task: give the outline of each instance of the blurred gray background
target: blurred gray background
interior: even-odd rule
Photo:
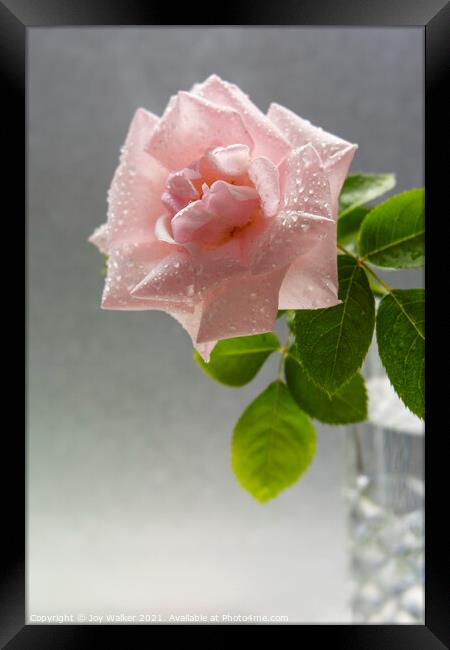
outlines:
[[[326,129],[360,145],[352,171],[397,172],[399,190],[423,184],[423,29],[323,28],[34,28],[29,31],[28,67],[29,113],[29,356],[28,503],[28,616],[60,614],[248,614],[287,615],[291,622],[349,622],[345,518],[342,490],[344,476],[343,447],[345,428],[318,426],[318,456],[298,484],[267,505],[260,505],[239,487],[230,470],[230,435],[235,422],[245,406],[274,378],[277,359],[270,360],[253,384],[235,391],[209,381],[193,362],[190,341],[178,323],[159,312],[101,312],[102,259],[86,238],[106,217],[106,194],[132,114],[139,105],[161,115],[170,95],[214,73],[240,85],[263,111],[275,100]],[[422,284],[420,271],[391,275],[391,283],[404,287]]]

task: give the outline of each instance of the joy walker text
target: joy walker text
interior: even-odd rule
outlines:
[[[169,614],[165,615],[148,613],[142,614],[88,614],[80,613],[75,615],[71,614],[44,615],[34,614],[30,615],[30,623],[51,624],[65,624],[70,623],[93,624],[160,623],[164,624],[191,623],[225,623],[248,622],[262,623],[279,622],[288,622],[288,617],[283,615],[266,615],[244,614],[246,615],[224,613],[207,615],[203,614]]]

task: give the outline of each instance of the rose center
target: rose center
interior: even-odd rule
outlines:
[[[248,165],[248,149],[239,144],[232,147],[217,148],[190,165],[169,175],[165,190],[161,197],[162,202],[169,213],[166,222],[175,243],[188,245],[192,243],[207,245],[219,244],[234,236],[251,222],[257,218],[260,212],[260,198],[247,173]]]

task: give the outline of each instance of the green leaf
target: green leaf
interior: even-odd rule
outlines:
[[[361,257],[378,266],[392,268],[410,268],[423,266],[425,253],[424,248],[425,216],[424,189],[413,189],[394,196],[373,209],[365,219],[361,227],[358,247]]]
[[[102,253],[103,259],[103,263],[101,272],[104,277],[106,277],[108,272],[108,261],[109,257],[107,255],[103,254]]]
[[[420,418],[424,418],[425,401],[424,396],[424,355],[425,343],[424,320],[425,291],[421,289],[395,289],[381,300],[377,314],[376,331],[379,355],[394,388],[407,407]]]
[[[345,245],[355,240],[359,232],[360,226],[364,219],[370,211],[368,208],[358,207],[350,210],[341,216],[339,217],[337,225],[337,238],[339,243]]]
[[[340,213],[339,218],[354,208],[365,204],[381,196],[393,188],[396,183],[395,174],[367,174],[359,173],[357,174],[348,176],[345,181],[339,199],[339,207]]]
[[[207,375],[218,382],[231,386],[237,387],[246,384],[254,378],[269,355],[281,347],[279,341],[275,335],[270,333],[220,340],[212,351],[209,363],[205,362],[198,353],[194,351],[194,358]]]
[[[316,432],[310,420],[293,399],[285,385],[280,381],[275,381],[248,406],[238,421],[233,432],[232,447],[232,467],[240,484],[258,500],[263,503],[274,497],[280,492],[295,483],[311,462],[316,450]]]
[[[339,288],[338,295],[343,303],[329,308],[313,310],[297,310],[294,325],[296,337],[296,354],[310,378],[323,390],[329,393],[333,393],[350,379],[362,365],[371,342],[375,320],[375,309],[374,298],[364,271],[351,256],[338,255]]]
[[[296,311],[291,309],[287,310],[286,322],[290,331],[294,333],[293,329],[293,325],[295,320]]]
[[[278,310],[276,319],[279,319],[283,317],[287,312],[287,310],[283,309],[282,310]]]
[[[299,362],[295,357],[290,354],[285,358],[285,373],[287,385],[291,394],[302,409],[310,416],[324,423],[337,425],[360,422],[367,419],[367,396],[363,376],[358,372],[343,386],[334,394],[330,396],[311,381]]]

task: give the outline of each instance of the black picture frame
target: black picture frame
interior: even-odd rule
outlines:
[[[425,45],[426,148],[426,211],[428,222],[444,220],[448,212],[444,198],[448,183],[448,161],[437,165],[437,155],[446,149],[445,135],[448,106],[445,100],[446,74],[450,61],[450,6],[442,0],[376,0],[336,0],[328,3],[317,0],[282,0],[276,3],[242,1],[234,4],[229,2],[217,8],[218,25],[232,25],[423,26]],[[450,547],[449,534],[445,531],[448,459],[442,446],[448,434],[437,418],[438,403],[445,406],[445,380],[439,379],[439,363],[443,364],[442,358],[434,363],[431,349],[427,346],[427,430],[438,434],[428,436],[426,444],[426,579],[425,625],[302,625],[297,627],[300,643],[310,636],[315,644],[328,643],[335,648],[371,650],[371,648],[421,650],[450,647],[449,587],[446,572]],[[38,26],[139,25],[170,25],[173,18],[187,18],[187,24],[203,25],[194,21],[194,6],[172,8],[157,2],[76,0],[3,0],[0,4],[0,56],[3,96],[3,142],[8,161],[8,180],[2,190],[13,197],[26,197],[26,141],[26,46],[28,30]],[[157,626],[139,626],[25,625],[25,477],[25,434],[20,432],[14,416],[3,435],[3,539],[4,546],[0,590],[0,643],[6,648],[79,648],[103,642],[104,636],[113,633],[116,642],[131,646],[129,639],[155,630]],[[430,304],[444,305],[438,279],[446,276],[448,245],[445,237],[436,237],[431,245],[431,227],[427,231],[427,337],[432,333],[433,347],[439,351],[439,337],[448,334],[448,318],[443,307],[438,307],[438,317],[430,317]],[[19,219],[21,201],[15,200],[14,221]],[[270,625],[264,634],[278,634],[278,625]],[[216,625],[201,626],[208,635]],[[25,199],[23,210],[25,225],[27,208]]]

